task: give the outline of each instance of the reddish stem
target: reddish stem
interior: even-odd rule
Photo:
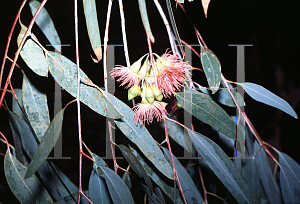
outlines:
[[[1,135],[4,139],[7,146],[7,148],[10,154],[10,152],[9,143],[7,139],[2,133],[1,131],[0,133]]]
[[[15,54],[15,56],[9,72],[6,82],[4,86],[3,91],[1,95],[0,102],[0,108],[1,106],[3,101],[8,85],[9,82],[11,78],[14,68],[16,64],[16,62],[19,56],[21,49],[23,46],[27,37],[29,36],[34,23],[38,15],[43,7],[47,1],[48,0],[43,0],[43,1],[40,5],[32,19],[27,29],[19,46]],[[18,17],[19,16],[22,8],[23,8],[23,3],[18,13]],[[7,47],[8,49],[8,46]]]
[[[198,165],[198,169],[201,181],[204,193],[204,203],[207,203],[207,192],[206,188],[204,184],[204,181],[202,175],[201,169],[199,163]]]
[[[108,121],[109,134],[110,138],[112,153],[114,165],[114,169],[116,174],[117,174],[118,166],[115,155],[115,150],[113,145],[114,143],[112,136],[112,134],[111,130],[112,126],[110,121]]]

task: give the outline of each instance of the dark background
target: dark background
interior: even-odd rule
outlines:
[[[200,32],[207,45],[218,57],[222,65],[222,73],[228,80],[236,81],[236,48],[227,46],[230,44],[253,44],[253,47],[246,47],[245,52],[246,81],[261,85],[289,102],[299,116],[300,83],[299,60],[299,14],[297,1],[256,1],[236,0],[230,1],[212,0],[209,6],[208,18],[204,17],[203,9],[199,0],[183,4],[188,14]],[[279,110],[256,101],[246,95],[246,113],[263,139],[290,156],[300,163],[299,146],[299,121]],[[75,54],[73,1],[52,0],[46,3],[46,8],[53,20],[60,37],[62,44],[70,44],[70,47],[63,47],[62,53],[75,63]],[[72,160],[54,161],[78,186],[78,142],[76,104],[72,105],[66,109],[63,127],[63,156],[72,157]],[[139,14],[137,1],[124,1],[124,8],[130,59],[132,63],[148,52],[146,37]],[[95,113],[82,104],[82,119],[83,139],[92,151],[101,156],[105,157],[105,118]],[[93,82],[103,88],[103,80],[102,61],[96,65],[90,58],[92,51],[87,34],[82,4],[79,0],[79,42],[80,66]],[[165,27],[152,1],[147,1],[148,13],[152,30],[156,41],[153,45],[153,51],[161,56],[170,46]],[[0,5],[0,27],[0,49],[1,63],[3,58],[8,35],[19,7],[22,1],[6,1]],[[198,44],[193,28],[178,5],[172,1],[176,21],[180,37],[190,44]],[[53,117],[54,81],[50,74],[47,80],[35,76],[26,66],[20,57],[18,63],[27,74],[33,77],[38,85],[46,88],[51,119]],[[109,33],[109,44],[122,44],[122,40],[118,7],[118,2],[114,0]],[[103,43],[107,8],[107,1],[97,1],[98,20]],[[0,108],[0,131],[13,143],[5,109]],[[91,162],[84,158],[83,173],[83,188],[87,189],[89,176],[91,168]],[[163,130],[156,124],[151,124],[148,129],[157,141],[163,141]],[[12,79],[13,88],[21,88],[22,73],[16,67]],[[17,24],[11,43],[8,56],[13,59],[16,49],[16,38],[20,29]],[[115,64],[126,65],[122,47],[117,47],[115,51]],[[27,4],[21,15],[22,23],[28,26],[31,19],[31,13]],[[205,86],[206,82],[203,73],[194,71],[193,80]],[[43,45],[49,43],[37,26],[34,26],[33,31]],[[127,92],[116,84],[116,96],[126,102]],[[116,143],[128,142],[120,132],[116,130]],[[63,106],[73,98],[67,93],[63,92]],[[201,67],[199,59],[193,54],[193,67]],[[1,185],[5,182],[3,170],[3,158],[1,155]],[[4,82],[11,64],[7,60],[3,80]],[[1,153],[5,153],[6,147],[2,142],[0,146]],[[6,101],[11,102],[11,95],[7,92]],[[165,0],[160,2],[166,13]],[[236,110],[226,109],[230,113],[234,114]],[[112,160],[107,160],[108,164],[112,167]],[[124,168],[127,164],[120,161]],[[195,128],[198,122],[194,120]]]

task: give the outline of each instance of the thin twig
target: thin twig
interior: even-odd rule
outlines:
[[[112,126],[110,121],[108,121],[109,134],[110,138],[112,153],[114,165],[114,169],[116,174],[117,174],[118,166],[115,155],[115,150],[113,145],[115,144],[112,137],[112,133],[111,128]]]
[[[109,92],[108,91],[107,83],[108,85],[107,76],[107,47],[108,41],[109,25],[111,12],[112,4],[113,0],[109,0],[107,14],[106,25],[105,29],[104,44],[104,53],[103,62],[104,78],[104,82],[105,92]]]
[[[21,50],[28,36],[30,35],[31,31],[31,30],[36,19],[41,10],[47,1],[48,0],[43,0],[43,1],[40,5],[32,19],[27,29],[19,46],[15,54],[15,56],[9,72],[6,82],[4,86],[3,91],[1,95],[0,102],[0,108],[3,101],[8,85],[8,84],[10,80],[15,66]],[[19,16],[20,14],[20,9],[17,15]],[[23,7],[22,5],[21,8]],[[8,49],[8,46],[7,47]]]

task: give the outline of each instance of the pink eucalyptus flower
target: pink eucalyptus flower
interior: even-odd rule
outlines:
[[[145,124],[146,121],[147,123],[148,124],[153,122],[154,117],[159,121],[167,115],[167,111],[166,111],[165,107],[167,104],[163,102],[155,101],[151,104],[147,102],[142,102],[138,104],[136,104],[133,108],[134,112],[135,112],[134,116],[136,124],[140,123],[141,124]]]
[[[123,86],[128,83],[129,84],[125,87],[127,88],[131,87],[139,82],[139,81],[142,77],[130,69],[130,68],[122,66],[118,66],[120,67],[115,67],[111,74],[112,77],[115,78],[120,77],[116,80],[119,82],[123,82],[121,84],[121,86]]]

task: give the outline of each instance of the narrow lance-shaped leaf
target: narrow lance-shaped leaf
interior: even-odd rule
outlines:
[[[250,96],[255,100],[268,105],[279,109],[285,112],[295,118],[298,119],[298,117],[296,113],[290,105],[284,100],[278,96],[274,94],[268,90],[261,86],[253,83],[245,82],[247,83],[239,83],[239,85],[241,85],[249,96]]]
[[[145,170],[149,176],[162,190],[174,203],[178,204],[182,204],[183,202],[180,196],[178,189],[175,189],[164,182],[164,180],[159,177],[157,173],[151,168],[139,154],[137,151],[130,147],[131,150],[134,155],[138,158],[140,162],[143,166]],[[174,198],[175,196],[176,200],[174,202]]]
[[[38,203],[53,204],[53,202],[50,196],[46,190],[38,180],[38,179],[34,176],[30,178],[24,179],[25,171],[26,173],[27,168],[22,164],[8,151],[7,150],[4,160],[4,166],[5,176],[10,187],[12,191],[17,198],[20,202],[21,203],[31,203],[33,204]]]
[[[28,116],[28,118],[39,140],[41,140],[41,139],[45,133],[50,123],[49,113],[46,93],[43,92],[39,89],[27,78],[25,74],[23,74],[23,82],[22,91],[23,91],[22,95],[24,108]]]
[[[273,178],[273,173],[271,169],[265,152],[263,148],[260,148],[255,157],[255,161],[257,162],[260,178],[263,188],[270,203],[276,203],[280,204],[281,202],[281,198],[278,186],[277,185],[274,181]],[[255,152],[257,151],[260,146],[259,145],[257,141],[255,141],[254,144],[254,148]]]
[[[12,111],[18,115],[23,119],[24,119],[24,116],[22,110],[20,109],[20,105],[23,109],[24,108],[23,105],[22,94],[22,90],[20,89],[14,89],[17,99],[17,100],[16,100],[14,96],[12,95],[13,98],[12,103]],[[18,100],[18,102],[17,101]]]
[[[43,33],[52,45],[57,51],[61,52],[61,42],[58,34],[56,30],[53,22],[50,16],[45,8],[43,7],[40,12],[38,16],[35,21],[35,22],[39,27],[42,31]],[[41,3],[35,0],[31,0],[29,3],[30,8],[32,15],[34,15],[38,9]]]
[[[94,59],[92,56],[93,61],[97,63],[102,59],[102,54],[101,41],[99,28],[98,23],[97,15],[96,4],[95,0],[83,0],[84,12],[86,21],[87,29],[90,41],[92,45],[92,48],[97,58],[98,59]]]
[[[51,55],[48,58],[50,73],[55,78],[56,82],[70,94],[74,97],[78,96],[77,95],[77,68],[75,64],[67,58],[62,55],[57,54],[53,52],[47,52]],[[80,100],[89,107],[97,113],[110,118],[116,119],[121,117],[120,113],[115,110],[113,103],[108,102],[101,92],[95,88],[81,83],[80,86]],[[80,76],[86,81],[91,82],[91,81],[84,72],[80,69]]]
[[[31,69],[37,74],[41,76],[48,76],[48,64],[42,49],[32,40],[32,39],[28,38],[27,39],[21,50],[20,54],[22,58],[30,69]],[[22,24],[21,25],[21,30],[19,36],[18,35],[17,42],[18,46],[19,46],[27,29],[27,27]],[[31,35],[36,39],[37,39],[32,33]]]
[[[145,0],[138,0],[139,6],[139,8],[143,24],[145,29],[147,33],[147,34],[152,42],[153,44],[155,41],[155,39],[151,31],[150,24],[148,18],[146,4]]]
[[[187,111],[200,120],[210,125],[218,131],[231,138],[239,141],[243,141],[245,139],[237,137],[243,134],[237,134],[237,131],[241,132],[240,128],[237,128],[236,124],[225,111],[208,96],[199,92],[195,93],[176,93],[176,97],[181,106]]]
[[[209,86],[212,91],[213,94],[217,92],[219,88],[221,80],[221,65],[216,55],[210,50],[209,49],[202,46],[200,56],[201,54],[201,60],[202,66],[208,82]]]
[[[204,203],[203,199],[200,194],[194,183],[192,179],[186,170],[177,159],[173,154],[173,158],[176,170],[179,178],[180,184],[181,186],[188,203],[194,203],[195,201],[200,204]],[[170,164],[172,164],[172,162],[169,150],[165,149],[167,148],[162,147],[162,148],[167,159]]]
[[[110,194],[112,199],[115,204],[127,204],[134,203],[134,201],[130,192],[126,185],[120,177],[113,171],[109,168],[103,166],[99,166],[98,169],[97,168],[99,174],[104,176]]]
[[[130,165],[131,167],[136,173],[139,177],[144,178],[145,182],[147,184],[149,191],[150,189],[151,195],[154,192],[152,184],[149,177],[148,176],[144,168],[141,164],[137,157],[126,147],[123,145],[118,145],[118,147],[121,151],[123,155],[126,159]]]
[[[50,125],[42,139],[28,167],[28,169],[26,173],[25,178],[28,178],[33,175],[36,171],[45,161],[50,153],[59,137],[62,128],[62,124],[64,111],[66,107],[59,111],[52,121]]]
[[[90,176],[89,183],[89,197],[93,203],[102,204],[108,204],[112,203],[108,189],[106,185],[104,176],[99,174],[97,170],[98,166],[106,166],[105,162],[99,157],[95,154],[94,153],[93,158],[97,164],[93,163],[93,168]]]
[[[280,166],[279,164],[280,170],[279,174],[280,178],[280,183],[282,195],[283,199],[285,203],[300,203],[300,185],[299,178],[300,166],[292,159],[287,155],[283,153],[279,152],[278,151]]]
[[[220,180],[235,198],[239,203],[259,203],[257,199],[254,196],[251,190],[232,161],[231,160],[216,143],[204,136],[198,133],[188,129],[189,134],[195,146],[195,147],[206,163]]]
[[[203,9],[204,10],[205,18],[207,18],[207,13],[210,1],[211,0],[201,0]]]
[[[236,105],[229,92],[227,89],[228,88],[221,88],[218,92],[218,101],[221,103],[230,107],[236,107]],[[237,102],[240,107],[245,106],[245,104],[244,100],[241,95],[241,94],[237,92],[233,87],[231,90],[231,91]]]
[[[121,119],[124,122],[116,121],[115,122],[118,127],[128,139],[138,146],[138,147],[143,153],[152,163],[160,172],[170,179],[174,179],[174,175],[171,167],[169,163],[168,163],[159,147],[144,125],[136,124],[134,120],[134,113],[132,109],[124,103],[115,97],[108,93],[104,92],[104,94],[109,101],[114,104],[117,111],[123,116]]]

